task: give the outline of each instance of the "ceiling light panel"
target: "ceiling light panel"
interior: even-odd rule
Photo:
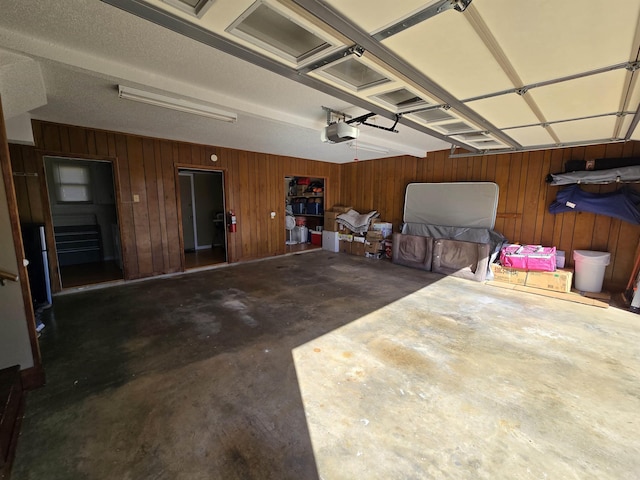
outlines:
[[[374,33],[388,26],[394,25],[402,19],[410,16],[426,8],[432,4],[436,3],[437,0],[426,1],[422,0],[404,0],[400,2],[395,2],[391,9],[388,0],[352,0],[348,1],[340,0],[326,0],[325,2],[346,17],[352,22],[368,33]]]
[[[527,125],[539,123],[539,120],[521,96],[515,93],[502,95],[466,103],[466,105],[485,118],[498,128],[503,128]]]
[[[553,124],[552,127],[562,143],[577,142],[590,140],[609,139],[613,137],[614,130],[617,116],[609,116],[605,117],[601,117]]]
[[[633,114],[628,114],[623,117],[621,123],[621,127],[619,132],[617,136],[617,138],[624,138],[627,134],[630,127],[632,123],[634,116]]]
[[[395,91],[405,87],[398,77],[386,69],[365,52],[361,57],[355,54],[347,56],[309,72],[308,75],[349,92],[357,94],[361,98],[371,101],[371,97]],[[377,102],[391,111],[395,111],[391,105]],[[432,100],[424,95],[426,101]]]
[[[631,50],[640,11],[640,3],[636,0],[618,0],[614,3],[600,0],[525,1],[501,0],[480,1],[473,3],[525,84],[562,77],[628,61],[637,54]]]
[[[530,127],[518,128],[506,130],[503,132],[525,147],[533,147],[543,145],[550,145],[556,143],[553,138],[546,129],[541,126],[532,126]]]
[[[265,53],[295,68],[300,68],[345,47],[344,42],[303,16],[275,1],[259,0],[251,5],[224,30],[234,41],[238,41],[252,49]]]
[[[474,132],[470,133],[452,136],[455,139],[465,143],[473,147],[481,150],[492,149],[501,149],[509,147],[485,132]]]
[[[412,120],[423,125],[429,126],[429,125],[434,123],[452,120],[456,118],[454,115],[447,110],[440,108],[425,110],[423,111],[415,112],[405,115],[407,118]]]
[[[458,98],[464,99],[513,88],[513,84],[485,45],[475,32],[463,14],[454,10],[449,10],[405,30],[382,41],[383,45],[419,70],[423,71],[433,81],[442,86],[450,93]]]
[[[636,127],[631,137],[631,140],[640,141],[640,122]]]
[[[427,96],[416,92],[405,87],[400,87],[368,97],[371,101],[395,113],[401,113],[427,107],[436,104],[434,100]]]
[[[449,136],[464,133],[477,132],[481,130],[477,128],[468,123],[460,120],[456,121],[447,123],[433,124],[429,127],[444,134]]]
[[[623,69],[567,81],[529,90],[526,95],[530,95],[544,114],[547,121],[553,121],[579,118],[618,111],[624,88],[627,71]]]

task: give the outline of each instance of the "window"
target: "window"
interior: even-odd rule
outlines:
[[[226,31],[272,53],[298,66],[328,53],[336,48],[336,42],[319,34],[314,33],[301,21],[296,21],[293,14],[285,14],[267,3],[263,2],[256,2],[235,21]]]
[[[213,2],[215,0],[162,0],[163,2],[195,16],[201,18]]]
[[[386,83],[391,80],[373,68],[364,63],[359,57],[354,56],[350,56],[332,63],[317,70],[318,74],[350,89],[358,91]]]
[[[401,88],[393,91],[377,95],[372,97],[392,107],[395,112],[401,112],[422,107],[428,106],[429,102],[405,88]]]
[[[59,163],[55,165],[54,172],[55,189],[58,202],[63,203],[87,203],[92,201],[91,192],[91,184],[90,167],[86,165],[76,165],[65,163]]]

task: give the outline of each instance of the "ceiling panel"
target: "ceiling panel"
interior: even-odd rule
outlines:
[[[631,50],[640,11],[640,3],[636,0],[618,0],[614,2],[598,0],[548,0],[524,1],[502,0],[475,0],[472,4],[479,12],[525,84],[562,77],[628,61],[637,53]]]
[[[460,99],[464,99],[498,91],[509,89],[514,87],[489,50],[480,39],[462,13],[453,10],[449,10],[382,41],[383,45],[392,50],[395,54],[425,73],[426,76]]]
[[[625,83],[626,70],[622,69],[538,88],[532,89],[528,93],[537,104],[544,114],[547,121],[553,121],[578,118],[600,114],[617,112],[622,96]]]
[[[404,0],[400,2],[395,2],[391,11],[388,0],[326,0],[325,2],[368,33],[374,33],[385,27],[396,24],[400,19],[405,18],[423,9],[436,2],[436,0],[426,1],[422,0]]]
[[[621,123],[621,127],[620,131],[618,135],[618,138],[624,138],[626,135],[629,129],[634,117],[634,115],[630,114],[624,116]]]
[[[640,125],[639,123],[631,137],[632,140],[640,141]]]
[[[508,94],[467,103],[467,105],[479,114],[483,116],[499,128],[511,127],[539,123],[538,119],[522,97],[515,93]]]
[[[562,143],[604,139],[611,139],[613,135],[617,116],[608,116],[553,124],[552,128],[559,138]]]
[[[540,145],[548,145],[556,143],[546,129],[540,126],[533,126],[531,127],[527,127],[507,130],[504,132],[525,147],[532,147]]]

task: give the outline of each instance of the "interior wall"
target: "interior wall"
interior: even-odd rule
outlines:
[[[379,210],[382,219],[392,222],[396,231],[401,225],[406,184],[414,182],[488,181],[498,183],[500,191],[495,230],[506,236],[509,241],[520,243],[552,245],[566,252],[567,266],[573,267],[572,251],[579,249],[611,252],[611,262],[605,273],[605,288],[620,289],[625,287],[633,267],[635,251],[640,237],[640,227],[614,218],[590,213],[574,212],[552,215],[547,210],[561,187],[545,184],[546,174],[562,172],[566,161],[605,158],[640,157],[640,142],[622,143],[521,153],[450,159],[447,151],[433,152],[423,159],[407,156],[351,163],[342,166],[341,179],[341,202],[352,206],[360,212]],[[586,191],[603,193],[616,190],[617,185],[583,186]]]
[[[182,271],[182,256],[179,231],[181,222],[176,193],[177,168],[212,168],[225,172],[226,210],[234,210],[237,217],[237,232],[228,234],[228,257],[230,262],[261,258],[285,253],[285,235],[283,205],[285,194],[282,178],[287,174],[327,178],[326,198],[327,206],[338,202],[340,175],[340,165],[330,163],[159,139],[45,122],[33,120],[35,148],[47,154],[82,157],[91,156],[118,158],[115,165],[119,188],[118,197],[126,280]],[[15,145],[11,147],[28,157],[33,153],[21,151],[27,147]],[[34,154],[36,163],[41,161],[42,153]],[[219,159],[214,164],[209,158],[215,153]],[[276,218],[272,220],[269,214],[276,211]],[[134,203],[134,195],[140,200]],[[32,196],[24,197],[31,202]]]

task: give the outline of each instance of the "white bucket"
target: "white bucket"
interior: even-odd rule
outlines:
[[[589,292],[601,292],[606,267],[610,261],[610,253],[605,252],[582,250],[574,250],[573,255],[575,266],[575,288],[580,291]]]

